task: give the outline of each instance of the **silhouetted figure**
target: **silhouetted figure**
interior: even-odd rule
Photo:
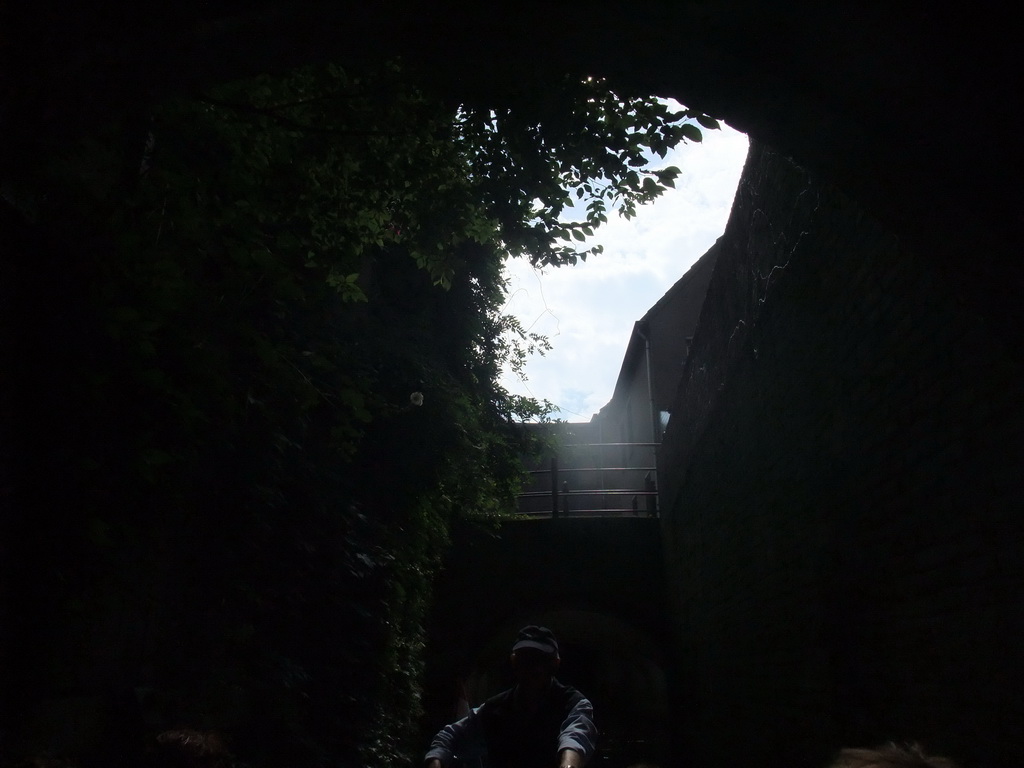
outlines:
[[[465,717],[444,727],[435,737],[425,758],[427,768],[448,768],[456,761],[464,765],[474,764],[483,757],[491,768],[581,768],[594,753],[597,735],[591,702],[578,691],[557,681],[554,676],[560,662],[558,645],[553,633],[548,628],[531,625],[520,630],[510,657],[516,680],[515,686],[487,700]]]

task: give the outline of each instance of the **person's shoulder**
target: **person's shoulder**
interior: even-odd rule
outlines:
[[[582,696],[583,694],[572,686],[564,684],[556,678],[552,678],[552,688],[553,690],[563,694],[576,694]]]
[[[587,698],[584,694],[572,686],[566,685],[555,679],[552,682],[552,691],[554,696],[568,707],[573,707],[581,701]]]
[[[492,696],[484,701],[481,705],[479,709],[481,713],[499,711],[505,708],[511,699],[513,689],[507,689]]]

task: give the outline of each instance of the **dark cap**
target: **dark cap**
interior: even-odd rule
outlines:
[[[559,656],[558,644],[552,631],[548,628],[534,625],[529,625],[520,630],[513,648],[513,652],[522,649],[535,649],[552,656]]]

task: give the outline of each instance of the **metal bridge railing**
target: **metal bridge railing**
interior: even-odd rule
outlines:
[[[658,517],[656,469],[654,458],[657,443],[616,442],[610,443],[576,444],[562,447],[562,457],[579,463],[584,449],[623,448],[628,452],[634,449],[650,449],[650,461],[643,464],[629,464],[628,460],[613,466],[560,466],[559,455],[551,456],[548,467],[530,470],[534,488],[541,483],[547,487],[543,490],[528,490],[519,494],[519,513],[534,517]],[[628,473],[643,473],[642,479],[634,485],[628,482]],[[616,482],[608,487],[604,481],[608,472],[615,473]],[[585,476],[598,473],[593,482],[581,482],[576,475]],[[523,503],[528,500],[546,499],[550,499],[548,504]],[[621,498],[626,504],[613,506],[611,501]],[[594,504],[585,504],[585,499],[597,499]],[[542,483],[545,475],[549,476],[549,483]],[[570,477],[575,487],[570,488]]]

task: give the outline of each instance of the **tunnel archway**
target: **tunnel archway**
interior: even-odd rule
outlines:
[[[601,4],[589,11],[534,2],[480,4],[457,0],[421,6],[402,2],[368,4],[267,1],[258,10],[233,0],[187,1],[153,9],[110,0],[107,15],[84,9],[20,17],[10,14],[10,54],[33,63],[20,88],[11,89],[11,135],[2,150],[14,156],[66,135],[161,94],[316,62],[360,63],[396,55],[409,60],[452,98],[488,98],[497,93],[518,93],[525,80],[570,72],[611,77],[626,91],[655,93],[716,115],[755,139],[782,150],[830,178],[926,253],[934,248],[938,259],[979,241],[1003,255],[1013,255],[1021,191],[1008,183],[1006,168],[1020,166],[1022,151],[1015,140],[1019,109],[1011,98],[1018,46],[1009,12],[969,15],[923,2],[875,7],[856,3],[816,4],[793,1],[766,4],[748,0],[677,3],[664,0]],[[985,141],[972,141],[966,130],[983,125]],[[991,286],[993,265],[986,264],[981,280]],[[956,226],[934,226],[949,214]]]
[[[551,627],[560,641],[563,660],[558,679],[579,689],[593,700],[601,736],[601,761],[610,768],[646,760],[657,762],[666,749],[669,729],[670,643],[659,520],[644,518],[609,518],[605,519],[529,520],[506,523],[498,536],[471,526],[457,527],[445,570],[436,586],[436,599],[428,629],[427,670],[424,687],[425,729],[432,732],[454,717],[460,683],[472,706],[508,687],[512,681],[508,657],[518,629],[530,623]]]
[[[557,679],[579,689],[593,702],[601,739],[597,765],[611,767],[645,761],[662,763],[667,752],[670,723],[668,690],[664,649],[660,641],[614,615],[565,607],[522,613],[496,627],[467,665],[463,682],[471,707],[513,683],[509,662],[509,650],[519,628],[531,623],[551,627],[559,641],[562,659]]]
[[[893,12],[884,18],[870,14],[851,23],[850,9],[809,11],[806,3],[789,3],[758,9],[751,3],[695,3],[654,27],[657,39],[636,34],[636,25],[613,15],[584,28],[549,22],[542,26],[526,24],[527,10],[521,10],[508,49],[518,48],[531,58],[562,50],[566,59],[581,55],[586,67],[602,56],[605,71],[630,74],[624,79],[720,115],[757,138],[776,145],[837,182],[897,229],[898,233],[957,278],[958,300],[990,321],[986,331],[1013,342],[1021,339],[1018,298],[1021,284],[1015,256],[1020,239],[1020,186],[1000,184],[1019,164],[1015,109],[989,110],[999,102],[1004,76],[1016,70],[1007,54],[1014,27],[981,13],[971,23],[992,25],[987,35],[966,24],[944,22],[942,10]],[[232,19],[230,4],[213,5],[202,34],[190,35],[181,55],[161,57],[160,50],[173,48],[178,38],[169,35],[153,55],[141,33],[123,57],[109,57],[149,90],[167,88],[160,70],[181,72],[170,63],[185,59],[184,78],[216,71],[224,60],[248,60],[241,68],[251,71],[255,61],[288,47],[288,36],[302,40],[316,27],[335,49],[346,3],[330,13],[270,13],[259,19]],[[74,115],[96,91],[81,84],[111,76],[110,69],[83,66],[67,45],[40,46],[43,56],[59,57],[89,76],[69,76],[64,90],[83,94],[65,110]],[[430,25],[406,6],[401,22],[365,36],[367,49],[385,38],[391,49],[414,48],[412,35],[428,40]],[[493,47],[493,36],[466,34],[475,24],[460,17],[457,27],[469,45],[455,45],[442,34],[436,38],[446,50],[489,51],[480,58],[498,61],[509,51]],[[951,104],[962,115],[986,115],[985,142],[965,140],[944,129]],[[429,13],[447,26],[454,16],[429,7]],[[28,118],[21,132],[27,135],[42,125]],[[23,143],[12,142],[13,151],[32,156]],[[154,59],[161,66],[135,67],[131,64]],[[24,89],[34,99],[49,88]],[[664,18],[633,9],[629,16]],[[501,67],[482,68],[481,81]],[[81,51],[96,43],[86,33]],[[95,49],[124,53],[116,44]],[[35,44],[32,34],[11,36]],[[180,15],[187,20],[192,10],[185,3]]]

